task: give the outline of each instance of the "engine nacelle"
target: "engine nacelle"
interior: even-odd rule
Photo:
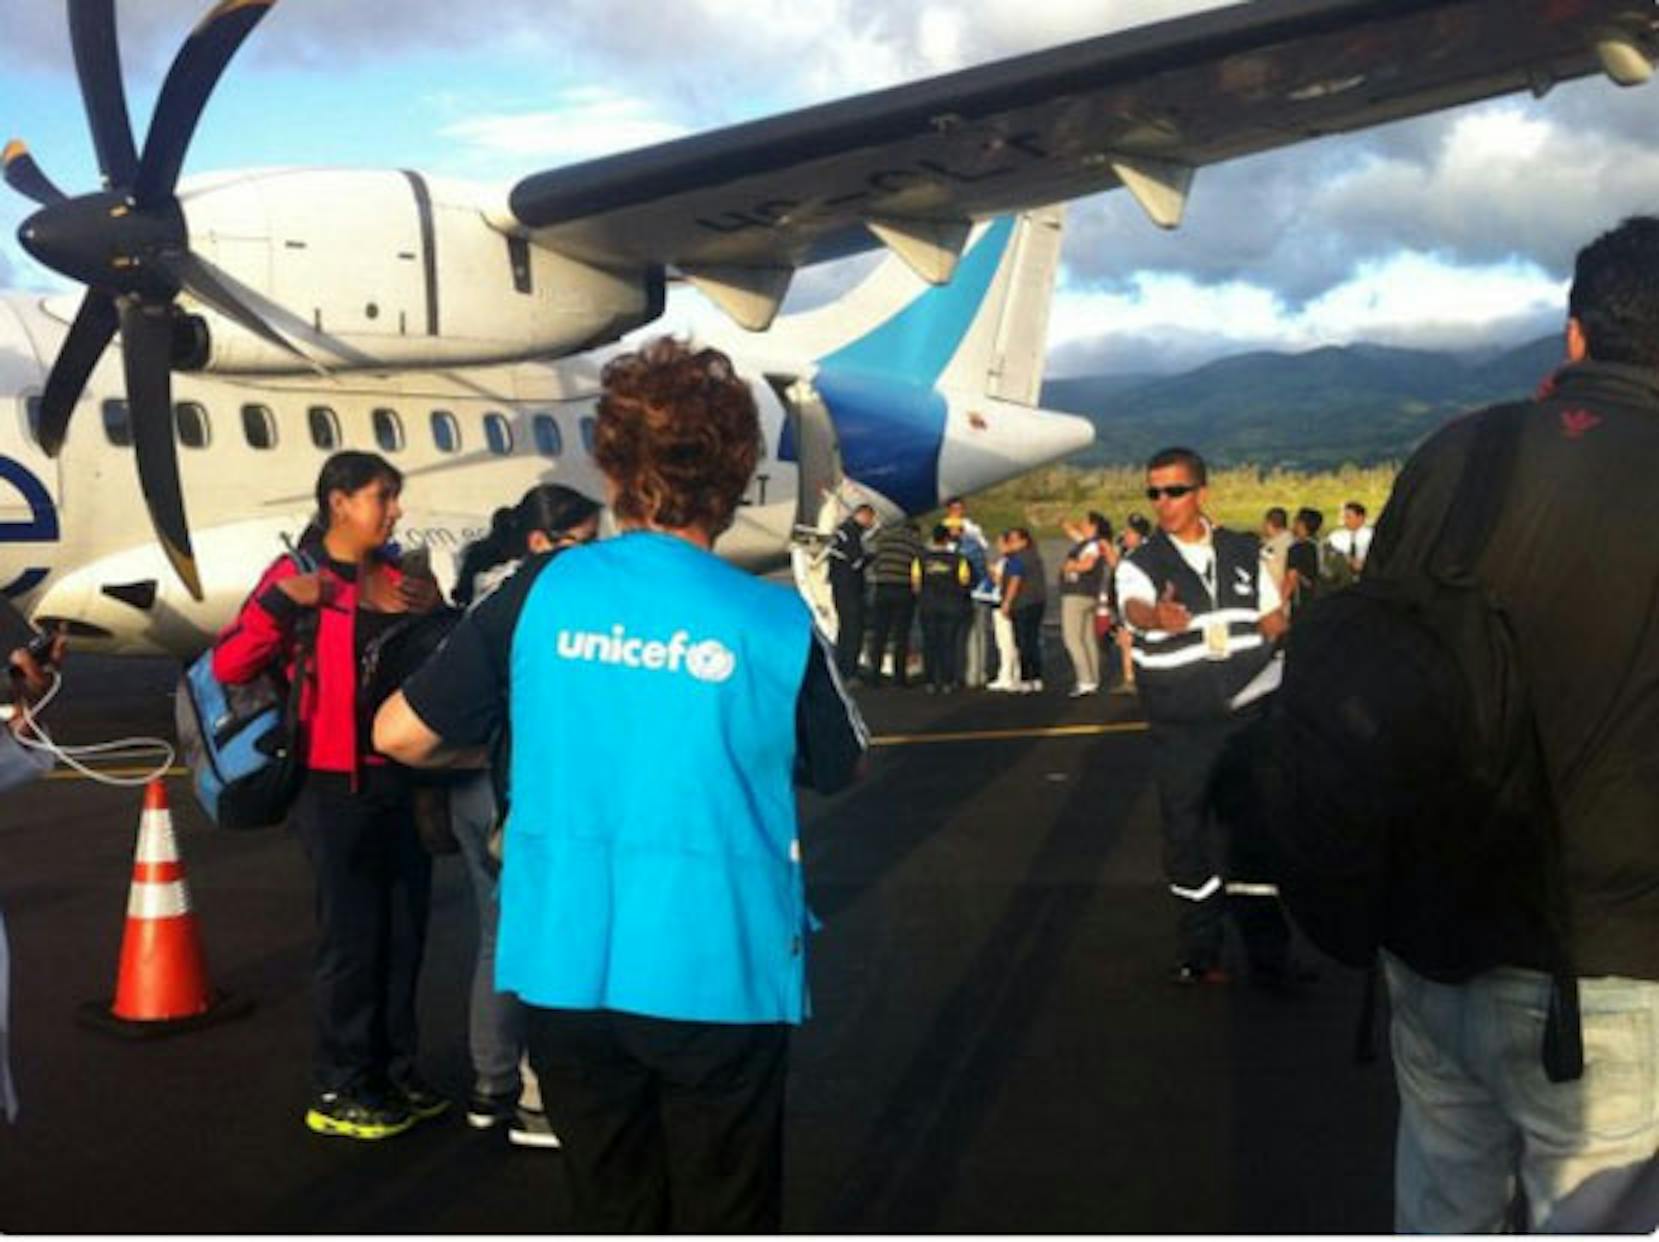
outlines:
[[[406,171],[282,170],[193,179],[179,192],[193,251],[280,332],[329,370],[425,368],[494,363],[575,353],[613,340],[662,314],[666,287],[661,269],[610,270],[568,258],[492,227],[485,216],[493,200],[487,191]],[[195,353],[202,370],[232,373],[292,373],[309,369],[294,356],[184,294],[179,306],[206,323],[205,343]]]

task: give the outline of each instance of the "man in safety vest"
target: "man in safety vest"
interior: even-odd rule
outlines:
[[[1147,463],[1147,493],[1160,529],[1119,564],[1115,580],[1123,616],[1131,628],[1137,684],[1150,726],[1161,811],[1166,878],[1178,908],[1179,950],[1171,978],[1179,984],[1225,983],[1228,977],[1221,964],[1225,909],[1231,911],[1249,955],[1252,982],[1277,990],[1296,986],[1305,976],[1288,962],[1289,932],[1275,889],[1258,859],[1259,844],[1232,823],[1219,775],[1230,742],[1250,724],[1264,694],[1277,684],[1274,643],[1286,627],[1277,587],[1263,568],[1257,536],[1216,527],[1205,515],[1208,473],[1201,457],[1190,449],[1170,447]],[[1231,840],[1211,841],[1215,829],[1229,827]]]

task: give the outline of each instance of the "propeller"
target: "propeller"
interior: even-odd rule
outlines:
[[[140,155],[135,145],[125,99],[112,0],[67,0],[68,23],[79,85],[103,182],[101,191],[69,198],[41,170],[22,142],[12,141],[0,154],[6,184],[41,206],[20,228],[19,241],[39,262],[86,285],[86,292],[44,387],[38,433],[45,452],[56,457],[89,376],[118,330],[139,479],[153,528],[171,565],[193,597],[203,598],[191,542],[178,470],[171,400],[171,368],[181,291],[301,358],[306,358],[190,249],[186,221],[174,191],[203,109],[233,55],[277,0],[219,0],[186,38],[163,81]]]

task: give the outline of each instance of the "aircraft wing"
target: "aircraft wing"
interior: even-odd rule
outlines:
[[[885,243],[930,279],[947,280],[973,220],[1125,185],[1159,225],[1178,224],[1193,170],[1209,164],[1524,89],[1540,94],[1556,83],[1603,70],[1626,85],[1645,80],[1659,51],[1659,20],[1653,4],[1634,0],[1255,0],[530,176],[510,190],[511,222],[550,249],[605,266],[661,265],[747,287],[750,297],[780,296],[792,268]],[[735,314],[743,301],[715,299]]]

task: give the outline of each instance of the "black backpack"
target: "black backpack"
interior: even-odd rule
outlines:
[[[1495,520],[1518,443],[1519,410],[1485,418],[1425,571],[1404,582],[1370,575],[1301,609],[1287,640],[1283,684],[1269,705],[1251,755],[1267,837],[1273,844],[1282,900],[1310,940],[1340,962],[1374,971],[1382,947],[1428,978],[1455,984],[1503,964],[1540,968],[1554,979],[1542,1056],[1552,1082],[1577,1078],[1582,1072],[1576,978],[1567,937],[1556,819],[1514,633],[1502,604],[1476,580],[1472,568]],[[1369,1001],[1361,1039],[1369,1039]]]

